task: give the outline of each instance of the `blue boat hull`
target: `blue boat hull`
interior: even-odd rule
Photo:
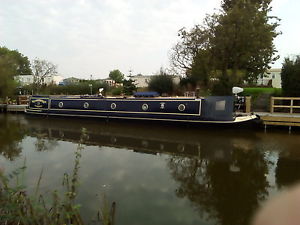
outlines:
[[[241,119],[237,120],[233,115],[233,97],[229,96],[217,96],[195,99],[197,98],[112,98],[90,97],[72,97],[32,96],[30,100],[29,106],[26,112],[28,114],[54,116],[102,118],[109,119],[127,119],[136,120],[181,122],[190,123],[220,123],[225,124],[229,123],[244,122]],[[244,118],[248,121],[256,118],[252,117]]]

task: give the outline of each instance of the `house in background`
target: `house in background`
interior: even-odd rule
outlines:
[[[266,86],[270,85],[274,88],[281,88],[281,68],[273,68],[268,70],[265,73],[259,77],[257,81],[257,85]]]
[[[59,85],[68,85],[77,84],[81,81],[80,80],[79,78],[72,77],[67,78],[63,79],[60,83],[59,81]]]
[[[143,75],[139,74],[137,75],[129,77],[134,81],[134,85],[135,84],[137,88],[141,88],[148,87],[148,84],[151,78],[151,75]]]
[[[29,74],[27,75],[18,75],[14,77],[15,80],[20,83],[20,85],[24,86],[25,85],[29,85],[34,83],[34,79],[33,75]]]
[[[27,74],[29,75],[16,75],[14,78],[15,80],[19,82],[21,86],[29,85],[34,83],[34,76],[31,74]],[[59,84],[63,79],[63,77],[59,75],[50,75],[46,77],[45,77],[43,81],[43,84],[49,85],[52,84]]]
[[[123,83],[118,83],[114,80],[110,78],[105,78],[107,79],[100,79],[100,81],[102,81],[106,83],[109,87],[122,87],[123,85]]]

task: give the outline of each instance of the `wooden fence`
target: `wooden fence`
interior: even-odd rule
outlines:
[[[271,97],[270,110],[271,113],[274,113],[276,109],[288,109],[288,112],[285,112],[291,114],[295,113],[294,109],[300,109],[300,97]],[[282,101],[287,101],[288,104],[282,104]],[[276,104],[276,101],[280,101],[280,104]],[[299,104],[294,104],[297,103]]]

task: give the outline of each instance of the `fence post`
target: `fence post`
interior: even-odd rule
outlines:
[[[273,97],[271,97],[270,108],[270,112],[273,113],[274,113],[274,103],[275,101]]]
[[[251,111],[251,96],[246,96],[246,106],[245,111],[246,113],[250,113]]]
[[[293,112],[293,99],[289,100],[291,101],[290,106],[290,114],[294,113]]]

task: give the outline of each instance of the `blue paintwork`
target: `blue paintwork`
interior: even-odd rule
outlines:
[[[233,97],[211,97],[198,99],[192,98],[121,98],[85,97],[68,97],[32,96],[30,100],[29,107],[26,113],[36,114],[51,115],[91,117],[127,119],[158,120],[194,122],[199,121],[233,121]]]

